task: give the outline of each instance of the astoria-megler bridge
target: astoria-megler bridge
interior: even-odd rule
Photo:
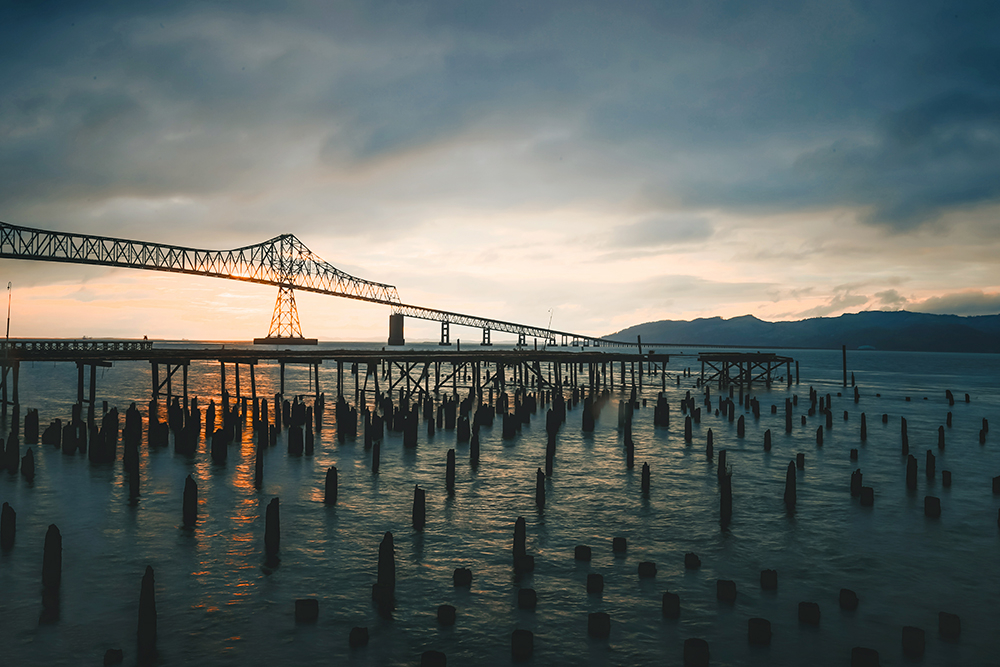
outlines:
[[[238,280],[279,287],[268,336],[253,341],[262,344],[316,344],[316,340],[303,337],[294,297],[294,289],[382,304],[391,307],[388,345],[404,345],[404,316],[441,322],[441,345],[450,344],[450,325],[457,325],[482,329],[482,344],[489,345],[492,330],[517,335],[520,346],[530,338],[553,345],[636,346],[637,342],[616,341],[401,303],[395,286],[364,280],[347,274],[318,257],[293,235],[284,234],[260,243],[230,250],[208,250],[91,235],[34,229],[0,222],[0,258],[48,261],[153,270]]]

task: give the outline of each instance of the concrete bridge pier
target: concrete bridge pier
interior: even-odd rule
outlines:
[[[393,346],[401,346],[405,344],[404,333],[404,316],[399,313],[390,314],[389,323],[389,332],[388,345]]]

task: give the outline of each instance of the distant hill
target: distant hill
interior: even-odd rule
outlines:
[[[725,345],[776,348],[791,347],[839,349],[843,344],[852,350],[866,345],[881,350],[958,352],[1000,352],[1000,315],[972,316],[940,315],[899,311],[867,311],[831,318],[819,318],[782,322],[767,322],[750,315],[725,319],[718,317],[681,321],[666,320],[636,325],[607,336],[616,340],[633,340],[640,335],[644,343],[676,343],[688,345]]]

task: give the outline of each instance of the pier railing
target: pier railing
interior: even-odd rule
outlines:
[[[73,351],[95,352],[110,351],[147,351],[153,348],[153,341],[108,341],[86,340],[37,340],[33,341],[0,341],[0,351],[62,352]]]

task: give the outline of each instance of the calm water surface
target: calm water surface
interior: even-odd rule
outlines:
[[[801,384],[753,389],[763,408],[759,422],[748,412],[746,438],[736,438],[736,424],[706,412],[686,446],[679,404],[687,390],[700,397],[693,378],[672,379],[695,360],[678,356],[668,366],[671,427],[653,429],[652,408],[661,380],[646,378],[647,407],[634,414],[635,469],[626,468],[615,395],[590,435],[581,432],[582,406],[570,411],[562,429],[544,511],[534,504],[535,469],[544,465],[544,414],[541,410],[514,441],[502,441],[500,423],[482,430],[479,469],[468,466],[468,444],[456,445],[454,430],[428,437],[422,423],[418,448],[404,451],[400,434],[386,432],[380,473],[372,476],[362,438],[337,444],[333,422],[336,368],[330,363],[319,373],[328,408],[313,457],[288,457],[284,433],[266,456],[263,489],[253,489],[253,434],[245,428],[224,466],[213,465],[202,441],[194,459],[142,445],[141,500],[132,506],[121,462],[101,467],[50,446],[35,445],[36,480],[0,473],[0,499],[17,510],[16,547],[0,556],[0,640],[6,665],[98,665],[106,648],[124,648],[127,664],[133,664],[140,578],[147,564],[155,568],[160,665],[352,664],[414,666],[427,648],[445,652],[450,665],[510,665],[510,632],[523,627],[535,633],[534,665],[680,665],[684,638],[703,637],[710,643],[713,665],[849,665],[852,646],[875,647],[884,665],[906,664],[899,637],[904,624],[927,630],[926,665],[997,665],[996,596],[1000,586],[1000,533],[990,479],[1000,473],[996,431],[980,447],[977,436],[984,416],[1000,430],[999,357],[986,355],[850,352],[849,363],[862,393],[860,405],[842,386],[840,351],[791,351],[801,363]],[[22,365],[21,408],[38,407],[43,427],[56,416],[66,420],[77,389],[74,364]],[[151,384],[149,363],[118,363],[98,374],[98,397],[123,410],[135,400],[145,414]],[[61,619],[53,625],[40,624],[42,544],[50,522],[63,533]],[[383,532],[396,536],[397,606],[391,620],[380,616],[369,599]],[[721,529],[715,463],[705,457],[707,429],[733,468],[734,517]],[[271,574],[262,570],[264,509],[272,497],[281,497],[281,565]],[[802,427],[810,385],[833,396],[834,424],[817,448],[814,432],[826,419],[811,416]],[[519,578],[510,567],[513,523],[524,515],[535,572]],[[190,394],[219,401],[219,365],[192,363]],[[199,523],[193,532],[181,527],[181,491],[189,473],[200,487]],[[900,416],[908,420],[911,452],[919,459],[918,490],[908,493],[900,447]],[[791,515],[782,503],[786,467],[798,451],[806,454],[805,470],[798,472],[798,506]],[[875,492],[874,508],[863,508],[849,493],[850,473],[858,466]],[[775,635],[769,648],[748,646],[747,618],[769,618]],[[421,534],[409,525],[413,484],[427,489],[427,526]],[[962,640],[952,645],[937,636],[938,611],[961,614]],[[294,623],[294,599],[318,597],[321,615],[314,626]],[[587,637],[587,614],[609,612],[613,628],[607,641]],[[823,614],[820,627],[802,626],[796,618],[799,601],[817,601]],[[338,467],[341,492],[336,506],[322,504],[325,470]],[[308,370],[290,365],[285,383],[288,395],[309,393]],[[257,368],[258,393],[274,395],[279,380],[276,364]],[[943,453],[937,450],[937,429],[948,413],[947,388],[958,398]],[[458,460],[455,494],[445,493],[446,451],[455,446]],[[660,597],[668,590],[681,595],[680,619],[663,618]],[[716,579],[732,579],[739,589],[735,605],[716,601]],[[856,612],[842,612],[836,600],[843,587],[855,590],[862,601]],[[352,626],[368,626],[370,646],[351,651],[347,639]],[[536,611],[518,610],[517,591],[526,586],[538,591]],[[473,570],[472,589],[453,588],[451,572],[459,565]],[[799,395],[792,434],[784,433],[783,400]],[[456,626],[439,627],[435,614],[440,603],[457,607]],[[780,573],[777,592],[760,591],[759,572],[768,567]],[[923,517],[924,495],[941,497],[942,518]],[[586,594],[588,572],[605,575],[603,596]],[[936,480],[924,476],[924,452],[931,448],[938,457]],[[645,497],[639,488],[642,462],[652,466],[652,492]],[[686,572],[682,558],[689,550],[701,555],[702,569]],[[638,579],[639,561],[656,562],[656,579]],[[577,543],[593,547],[592,563],[572,559]],[[613,536],[628,538],[627,555],[612,554]],[[868,414],[868,442],[859,442],[860,412]],[[954,486],[942,488],[940,470],[952,471]],[[763,452],[764,430],[771,429],[774,449]]]

